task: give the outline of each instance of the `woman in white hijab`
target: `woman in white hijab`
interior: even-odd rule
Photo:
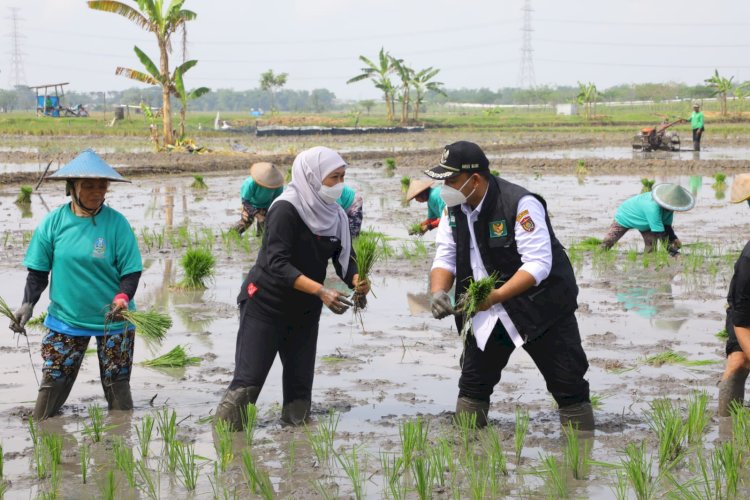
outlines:
[[[299,154],[292,165],[292,181],[282,195],[275,200],[268,212],[262,246],[256,262],[244,281],[238,298],[240,322],[236,345],[234,378],[218,406],[215,418],[225,420],[236,430],[244,428],[243,415],[248,403],[255,403],[278,352],[283,365],[283,393],[282,422],[294,425],[305,423],[310,411],[319,320],[323,304],[336,314],[342,314],[353,304],[340,292],[324,286],[328,261],[332,260],[337,274],[350,288],[366,295],[370,285],[364,280],[360,283],[353,252],[346,213],[336,202],[343,188],[346,164],[339,154],[325,147],[314,147]]]

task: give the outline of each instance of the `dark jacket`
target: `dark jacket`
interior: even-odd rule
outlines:
[[[286,201],[280,201],[272,205],[268,212],[262,246],[259,252],[256,263],[251,269],[242,285],[238,299],[238,303],[249,299],[248,306],[250,312],[269,318],[296,324],[309,324],[318,322],[323,302],[318,297],[295,290],[293,286],[296,279],[302,274],[322,284],[326,276],[328,261],[332,259],[337,273],[349,287],[353,287],[352,281],[357,269],[353,250],[346,275],[342,275],[341,267],[337,260],[342,246],[337,238],[314,235],[306,225],[293,205]]]
[[[727,298],[728,306],[727,314],[728,320],[733,326],[746,327],[750,327],[750,242],[748,242],[736,262],[734,268],[734,273],[731,279]]]
[[[549,276],[536,286],[502,304],[522,338],[527,342],[540,336],[561,318],[572,313],[577,307],[577,297],[578,289],[572,267],[563,247],[555,237],[548,215],[544,217],[549,230],[552,254],[552,266]],[[521,198],[528,195],[534,195],[546,209],[546,203],[542,197],[531,193],[524,188],[494,176],[489,182],[488,188],[474,231],[482,260],[489,275],[497,273],[499,283],[507,281],[522,265],[515,238],[515,225],[518,204]],[[456,247],[456,300],[464,292],[473,276],[470,263],[470,236],[467,218],[458,206],[449,208],[449,215]],[[458,314],[455,320],[460,331],[462,325],[462,318]]]

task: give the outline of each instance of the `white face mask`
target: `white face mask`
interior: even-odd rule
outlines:
[[[332,186],[321,185],[321,187],[319,190],[319,194],[325,203],[330,204],[334,204],[341,196],[343,192],[344,188],[344,183],[340,182]]]
[[[445,203],[447,207],[453,207],[467,202],[467,198],[475,192],[476,188],[469,193],[469,195],[464,195],[461,190],[466,186],[471,179],[471,177],[458,189],[445,185],[443,185],[440,196]]]

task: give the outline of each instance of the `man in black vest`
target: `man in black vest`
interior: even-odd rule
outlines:
[[[471,280],[496,274],[497,286],[472,320],[472,328],[465,342],[456,412],[476,415],[477,426],[486,426],[491,394],[515,347],[523,346],[537,365],[558,405],[562,425],[571,424],[581,430],[594,430],[594,418],[589,396],[589,385],[584,376],[588,368],[588,361],[582,346],[575,314],[578,289],[572,267],[563,247],[554,235],[543,198],[490,173],[488,160],[479,146],[466,140],[445,146],[440,164],[424,172],[431,178],[444,181],[442,196],[448,208],[439,224],[436,239],[437,249],[430,276],[432,314],[439,319],[454,314],[459,332],[463,325],[462,314],[456,314],[448,292],[456,279],[455,297],[461,296]]]

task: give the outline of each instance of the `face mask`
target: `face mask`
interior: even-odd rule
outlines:
[[[340,182],[332,186],[321,185],[319,192],[320,196],[326,204],[334,204],[341,196],[343,192],[344,188],[344,183]]]
[[[476,188],[468,195],[464,195],[461,190],[466,186],[471,179],[471,177],[458,189],[456,189],[446,185],[443,185],[441,192],[441,197],[447,207],[451,207],[459,205],[467,202],[467,198],[473,194]]]

